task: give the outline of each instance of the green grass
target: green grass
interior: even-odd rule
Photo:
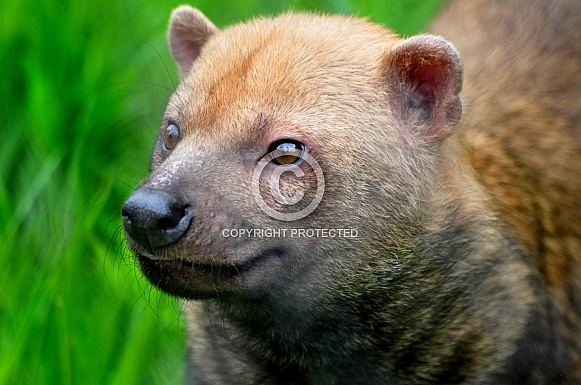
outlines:
[[[123,242],[119,209],[135,184],[147,174],[149,152],[166,101],[178,78],[165,46],[165,30],[169,13],[182,1],[150,2],[105,0],[101,2],[22,0],[1,2],[0,9],[1,68],[0,91],[1,144],[0,151],[0,384],[181,384],[184,379],[184,326],[179,302],[152,288],[141,276]],[[220,27],[260,14],[271,14],[290,9],[349,13],[370,17],[406,35],[419,31],[444,1],[394,0],[390,1],[324,0],[281,2],[277,0],[197,1],[197,5]]]

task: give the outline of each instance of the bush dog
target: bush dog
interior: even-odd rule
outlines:
[[[184,5],[172,12],[168,42],[182,81],[170,98],[152,154],[151,171],[124,204],[122,212],[127,240],[148,280],[163,290],[186,300],[190,358],[188,376],[191,384],[347,384],[581,384],[581,2],[577,0],[456,0],[447,5],[432,27],[431,33],[405,39],[370,21],[351,17],[287,13],[274,18],[260,18],[220,30],[199,11]]]

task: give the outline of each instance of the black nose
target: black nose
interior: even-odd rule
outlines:
[[[135,190],[122,207],[123,224],[126,231],[134,240],[149,251],[173,244],[179,241],[188,230],[193,215],[192,208],[177,199],[171,194],[163,191],[143,187]]]

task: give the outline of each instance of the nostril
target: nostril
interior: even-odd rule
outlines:
[[[174,227],[175,226],[172,224],[176,222],[171,218],[162,218],[158,221],[158,225],[159,229],[163,230]]]
[[[157,224],[160,230],[172,229],[179,225],[180,220],[185,216],[187,211],[189,207],[185,205],[185,207],[168,212],[168,215],[160,217]]]
[[[125,208],[125,205],[122,210],[122,214],[123,226],[127,229],[132,224],[131,219],[128,212]]]

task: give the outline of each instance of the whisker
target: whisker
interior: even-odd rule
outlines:
[[[144,40],[141,40],[141,41],[149,46],[154,50],[164,66],[164,67],[172,85],[173,89],[172,93],[174,91],[175,91],[176,86],[169,70],[163,58],[157,49],[150,43]]]

